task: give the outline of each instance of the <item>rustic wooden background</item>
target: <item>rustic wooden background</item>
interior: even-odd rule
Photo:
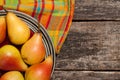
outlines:
[[[120,80],[120,0],[75,0],[75,8],[73,22],[70,31],[64,44],[60,53],[57,57],[55,69],[52,79],[53,80]]]

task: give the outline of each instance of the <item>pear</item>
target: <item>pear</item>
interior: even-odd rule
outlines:
[[[2,75],[0,80],[24,80],[24,78],[22,74],[22,73],[18,72],[20,71],[8,71],[10,72],[6,72],[6,73]]]
[[[5,18],[6,17],[2,16],[0,18],[0,43],[1,43],[5,40],[6,36],[6,23]]]
[[[0,50],[0,69],[3,70],[14,70],[25,71],[28,67],[24,62],[21,57],[20,53],[18,49],[12,45],[5,45],[1,47]]]
[[[20,45],[24,43],[29,39],[30,35],[30,29],[28,25],[21,19],[14,14],[15,13],[9,12],[8,12],[6,16],[7,26],[8,36],[10,40],[13,44]]]
[[[26,63],[30,65],[38,63],[42,61],[43,61],[43,60],[45,57],[46,53],[44,44],[42,40],[42,34],[40,33],[34,33],[32,37],[24,44],[23,45],[21,49],[21,54],[23,59]]]
[[[51,55],[47,57],[43,62],[36,64],[32,65],[26,70],[25,75],[25,80],[50,80],[51,76],[52,68],[53,63],[52,56]]]

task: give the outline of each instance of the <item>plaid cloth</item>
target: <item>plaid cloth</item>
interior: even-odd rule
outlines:
[[[4,6],[7,9],[12,9],[23,12],[37,19],[47,30],[53,42],[55,49],[56,53],[59,53],[62,46],[65,40],[69,30],[72,20],[74,9],[74,2],[76,1],[72,0],[0,0],[0,6]]]

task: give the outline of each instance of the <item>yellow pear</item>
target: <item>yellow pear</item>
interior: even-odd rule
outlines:
[[[25,73],[25,80],[50,80],[52,71],[53,63],[52,56],[51,55],[47,57],[43,62],[36,64],[33,65],[28,68]]]
[[[22,73],[18,72],[20,71],[8,71],[10,72],[6,72],[6,73],[2,75],[0,80],[24,80],[24,78],[22,74]]]
[[[41,62],[45,57],[46,53],[45,47],[44,44],[42,40],[42,34],[40,33],[34,33],[32,37],[24,44],[23,45],[21,49],[21,55],[23,59],[26,63],[31,65],[34,64]]]
[[[12,70],[25,71],[28,67],[24,62],[21,57],[20,53],[18,49],[12,45],[5,45],[1,47],[0,50],[0,70]]]
[[[8,35],[10,40],[13,44],[20,45],[24,43],[29,39],[30,35],[30,28],[29,27],[23,20],[18,17],[13,13],[12,12],[8,12],[6,16],[7,26]]]

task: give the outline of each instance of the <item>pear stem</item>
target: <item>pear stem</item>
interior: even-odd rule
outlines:
[[[5,7],[1,6],[0,7],[4,9],[3,10],[7,13],[8,13],[7,9]]]
[[[7,9],[3,7],[2,7],[5,12],[8,13]]]

